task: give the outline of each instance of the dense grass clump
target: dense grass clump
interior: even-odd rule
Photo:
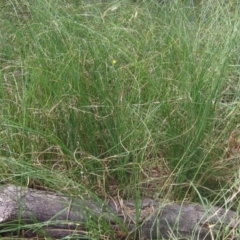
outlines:
[[[189,200],[202,202],[205,198],[213,204],[222,204],[227,203],[229,207],[238,207],[234,201],[226,201],[238,191],[240,179],[236,175],[239,170],[240,143],[239,132],[239,101],[240,97],[239,66],[239,13],[240,7],[238,1],[153,1],[148,0],[138,1],[125,0],[121,1],[80,1],[18,0],[1,1],[0,26],[2,30],[0,38],[0,147],[0,179],[2,183],[13,183],[36,188],[50,189],[76,195],[83,191],[92,192],[100,196],[114,196],[118,194],[124,198],[157,197],[165,197],[172,200]]]

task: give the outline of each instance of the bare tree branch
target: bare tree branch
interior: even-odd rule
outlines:
[[[42,226],[40,230],[54,238],[61,238],[70,235],[74,236],[81,235],[85,235],[87,232],[89,220],[97,222],[102,221],[106,221],[113,230],[116,236],[124,238],[132,232],[137,233],[138,239],[160,239],[160,237],[168,239],[175,237],[179,238],[199,240],[212,240],[221,235],[221,229],[229,229],[229,239],[236,239],[235,230],[239,225],[239,219],[234,211],[223,208],[211,207],[213,206],[204,207],[198,204],[188,203],[166,203],[149,199],[144,199],[140,201],[122,200],[105,202],[98,199],[82,198],[74,198],[68,197],[62,194],[45,191],[40,191],[12,185],[0,186],[0,224],[2,231],[7,231],[4,227],[10,222],[16,222],[21,223],[25,236],[31,236],[35,234],[32,230],[25,230],[36,225],[39,233],[39,226]]]

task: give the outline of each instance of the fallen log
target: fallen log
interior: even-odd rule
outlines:
[[[18,223],[19,228],[26,237],[35,235],[41,233],[57,239],[69,236],[73,239],[78,239],[83,235],[87,236],[88,226],[89,221],[96,222],[106,221],[114,232],[116,238],[126,239],[133,232],[136,239],[175,239],[183,239],[206,240],[221,239],[222,231],[228,230],[229,239],[237,239],[237,228],[239,228],[239,219],[236,212],[227,209],[210,206],[205,207],[198,204],[188,203],[166,203],[149,199],[144,199],[140,201],[122,200],[110,200],[105,202],[97,198],[81,197],[70,197],[63,194],[37,190],[11,185],[5,185],[0,187],[0,229],[1,233],[10,231],[8,224],[10,222],[12,227],[14,223]]]

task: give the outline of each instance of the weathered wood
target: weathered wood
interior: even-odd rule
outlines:
[[[221,228],[228,226],[229,231],[233,233],[230,239],[234,239],[234,231],[239,225],[239,220],[235,212],[227,209],[214,207],[204,207],[198,204],[186,203],[166,203],[149,199],[145,199],[140,201],[121,200],[104,202],[98,199],[81,198],[76,198],[68,197],[62,194],[35,190],[12,185],[0,186],[0,227],[2,232],[7,225],[6,223],[15,221],[21,223],[26,236],[32,236],[34,232],[26,229],[30,228],[28,224],[31,224],[31,229],[36,222],[39,229],[39,223],[42,223],[42,230],[50,236],[54,238],[61,238],[70,235],[74,236],[86,234],[89,220],[97,222],[102,221],[107,221],[116,234],[116,236],[126,237],[131,232],[137,232],[138,239],[160,239],[160,237],[169,239],[173,236],[186,239],[187,238],[197,240],[212,240],[215,235],[219,235]]]

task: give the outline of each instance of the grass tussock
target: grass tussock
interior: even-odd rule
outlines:
[[[118,194],[124,198],[163,197],[173,200],[209,201],[213,204],[225,204],[229,207],[239,208],[234,196],[239,192],[239,164],[240,148],[239,101],[240,97],[239,66],[239,21],[240,1],[133,1],[129,0],[119,1],[68,1],[26,0],[6,0],[1,2],[0,26],[2,30],[0,38],[0,177],[1,183],[14,183],[36,188],[58,190],[76,195],[80,192],[93,192],[97,195],[114,197]]]

